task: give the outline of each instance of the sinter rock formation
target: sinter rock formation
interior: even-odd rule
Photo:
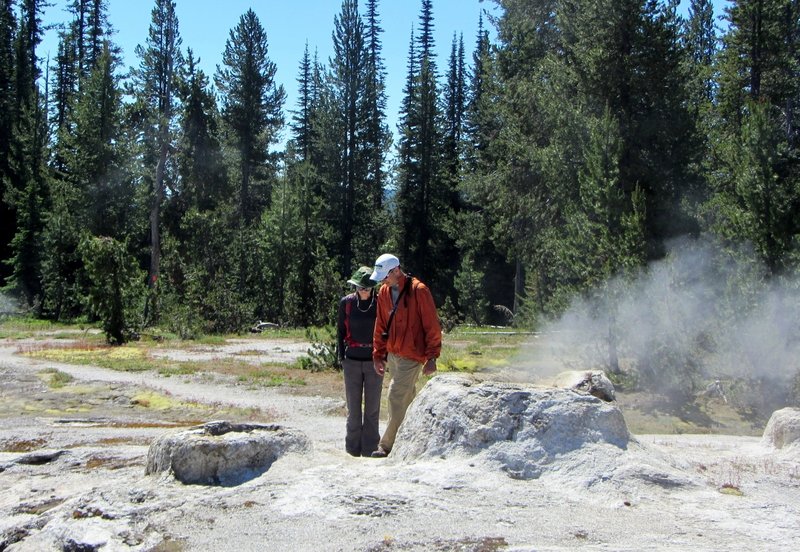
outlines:
[[[763,440],[768,444],[778,449],[790,448],[796,448],[800,449],[800,409],[788,407],[773,412],[768,422],[763,435]]]
[[[407,461],[425,458],[475,456],[489,461],[514,477],[526,479],[537,478],[561,456],[588,446],[610,447],[615,455],[627,449],[630,437],[623,415],[614,403],[605,402],[593,396],[569,389],[536,387],[528,385],[494,382],[477,382],[465,376],[441,375],[430,380],[410,407],[398,434],[397,443],[391,455],[396,460]]]
[[[242,483],[266,472],[275,461],[289,451],[306,451],[310,446],[307,437],[300,431],[273,424],[234,424],[224,421],[214,421],[181,432],[165,435],[154,442],[149,449],[145,474],[169,473],[182,483],[231,486]]]

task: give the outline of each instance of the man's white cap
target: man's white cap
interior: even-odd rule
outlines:
[[[370,277],[371,280],[378,282],[384,281],[389,271],[400,265],[400,261],[396,256],[389,254],[383,254],[376,259],[373,272]]]

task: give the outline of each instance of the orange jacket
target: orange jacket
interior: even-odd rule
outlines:
[[[389,332],[388,339],[383,336],[393,306],[390,286],[386,285],[382,286],[378,294],[377,305],[377,314],[373,338],[373,360],[386,360],[387,352],[423,363],[430,359],[439,357],[442,339],[441,328],[432,295],[428,287],[415,278],[411,278],[411,282],[406,291],[400,299]],[[400,276],[398,284],[401,291],[405,285],[408,276]]]

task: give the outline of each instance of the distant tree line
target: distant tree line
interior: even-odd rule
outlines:
[[[43,0],[2,0],[0,7],[0,246],[6,290],[18,294],[35,315],[58,320],[85,316],[111,322],[110,340],[124,342],[127,330],[159,324],[183,335],[240,331],[259,319],[295,326],[329,324],[346,275],[384,251],[396,252],[408,269],[430,284],[444,317],[477,323],[500,322],[513,315],[518,324],[562,311],[577,294],[614,292],[605,284],[664,256],[670,238],[705,234],[763,267],[764,280],[795,274],[800,256],[800,153],[798,146],[800,4],[795,0],[730,1],[719,29],[710,0],[691,0],[687,18],[678,14],[675,0],[495,0],[499,14],[481,21],[469,57],[462,36],[454,36],[448,60],[435,59],[433,0],[421,0],[419,20],[410,37],[399,124],[394,138],[386,123],[386,87],[378,0],[343,0],[332,30],[333,55],[323,62],[308,47],[299,54],[297,106],[285,106],[285,84],[276,82],[267,31],[253,10],[248,10],[229,34],[214,76],[204,75],[190,47],[183,48],[173,0],[155,0],[149,32],[136,51],[138,65],[124,74],[107,15],[107,0],[70,0],[56,56],[45,64],[36,53],[41,40]],[[284,149],[277,151],[281,131],[290,133]],[[495,26],[498,38],[492,43],[487,25]]]

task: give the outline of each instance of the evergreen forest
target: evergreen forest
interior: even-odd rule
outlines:
[[[344,283],[354,269],[389,251],[432,288],[443,322],[536,327],[567,312],[576,301],[597,301],[594,314],[607,328],[607,363],[616,372],[626,331],[619,325],[621,299],[654,264],[670,260],[677,248],[704,247],[703,261],[719,287],[706,325],[737,321],[762,305],[765,290],[782,289],[791,322],[800,310],[796,282],[800,256],[800,136],[794,115],[800,108],[800,3],[796,0],[732,0],[717,14],[711,0],[692,0],[681,15],[677,0],[493,0],[498,10],[481,18],[476,37],[454,36],[448,59],[437,59],[434,48],[435,0],[420,0],[419,17],[409,36],[405,82],[397,128],[388,127],[380,1],[344,0],[331,26],[334,55],[323,61],[307,49],[297,54],[296,82],[276,82],[267,29],[254,9],[243,13],[220,49],[220,61],[213,76],[201,71],[191,46],[183,43],[173,0],[153,0],[149,31],[136,48],[137,65],[125,69],[107,15],[108,0],[71,0],[54,59],[40,58],[45,0],[2,0],[0,7],[0,259],[4,296],[15,298],[32,316],[55,320],[100,320],[111,343],[123,343],[145,327],[163,327],[182,336],[246,331],[257,319],[295,328],[331,324]],[[692,359],[648,359],[650,367],[669,363],[694,370]],[[286,87],[298,90],[297,105],[286,105]],[[692,275],[677,274],[669,284],[677,287]],[[788,340],[799,341],[796,322]],[[714,348],[706,339],[691,346]]]

